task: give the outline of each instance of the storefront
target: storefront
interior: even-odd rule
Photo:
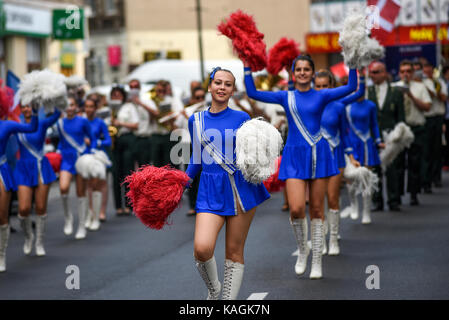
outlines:
[[[19,0],[21,1],[8,0],[0,2],[0,78],[5,78],[6,72],[11,69],[19,78],[33,70],[47,68],[56,72],[61,72],[67,75],[75,74],[84,75],[84,50],[83,41],[85,33],[85,21],[82,8],[71,6],[72,10],[67,10],[67,4],[52,2],[45,2],[45,5],[35,1]]]
[[[419,57],[426,57],[434,66],[436,63],[436,50],[437,30],[436,25],[419,25],[417,26],[399,26],[394,29],[385,40],[386,57],[384,58],[388,70],[395,76],[397,72],[399,62],[404,59],[413,59]],[[341,48],[338,43],[339,34],[335,32],[331,33],[310,33],[306,35],[306,51],[321,61],[327,64],[327,68],[337,63],[342,60],[341,53]],[[449,48],[448,25],[443,23],[440,27],[439,37],[441,44],[441,54],[444,60],[449,61]]]

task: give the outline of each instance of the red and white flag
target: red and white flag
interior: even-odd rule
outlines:
[[[377,7],[372,14],[378,14],[378,17],[374,15],[373,19],[379,24],[373,27],[371,31],[371,36],[379,41],[380,44],[382,44],[393,30],[395,21],[399,14],[401,7],[400,0],[367,0],[367,5]]]

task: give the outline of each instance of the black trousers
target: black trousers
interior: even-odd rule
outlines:
[[[161,167],[170,164],[175,167],[179,167],[174,165],[170,158],[170,154],[171,150],[179,141],[170,141],[170,134],[153,134],[151,139],[152,141],[152,155],[151,155],[154,166]]]
[[[403,163],[404,153],[400,153],[397,157],[387,168],[384,173],[381,167],[379,166],[374,167],[374,171],[379,177],[378,191],[374,193],[373,198],[373,202],[375,206],[379,206],[383,207],[384,203],[383,192],[383,177],[385,174],[386,181],[387,203],[389,207],[397,206],[401,204],[401,196],[403,193],[403,182],[401,185],[401,172],[403,169]]]
[[[432,183],[436,183],[441,182],[442,156],[442,134],[443,116],[435,116],[433,117],[427,117],[426,122],[425,129],[426,127],[427,140],[424,146],[424,150],[423,175],[422,177],[423,187],[431,188]]]
[[[129,189],[127,185],[124,186],[125,198],[123,199],[121,184],[126,177],[128,175],[134,170],[135,160],[134,154],[135,155],[133,146],[136,144],[136,138],[134,134],[128,133],[116,138],[114,148],[112,154],[112,158],[113,166],[112,170],[113,176],[113,184],[115,207],[118,209],[125,207],[132,208],[126,196]]]
[[[444,157],[443,161],[443,165],[445,166],[449,166],[449,119],[444,119],[444,122],[446,127],[445,136],[446,144],[443,148],[443,157]]]
[[[425,125],[421,126],[411,126],[411,129],[415,137],[414,141],[411,145],[409,149],[407,149],[407,173],[408,179],[407,188],[407,192],[414,196],[421,192],[424,173],[425,168],[423,155],[425,146],[427,142],[427,135]]]
[[[144,165],[148,165],[153,163],[152,158],[152,138],[150,137],[136,137],[136,142],[134,146],[134,156],[137,162],[139,167]]]

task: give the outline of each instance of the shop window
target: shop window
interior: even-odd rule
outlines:
[[[41,40],[37,38],[27,38],[27,66],[28,72],[30,72],[37,69],[41,69]]]

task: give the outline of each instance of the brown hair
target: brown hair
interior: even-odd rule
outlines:
[[[329,81],[329,87],[335,87],[336,83],[335,79],[333,75],[329,70],[325,69],[319,69],[316,74],[316,78],[323,78],[327,77]]]

